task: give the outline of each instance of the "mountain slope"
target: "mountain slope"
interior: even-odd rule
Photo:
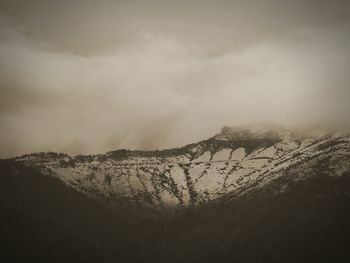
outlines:
[[[321,176],[294,183],[285,192],[269,197],[262,198],[258,193],[254,198],[235,200],[228,203],[213,206],[197,211],[195,217],[187,216],[175,219],[176,234],[170,242],[166,244],[162,250],[171,251],[171,255],[163,256],[169,262],[277,262],[346,262],[350,255],[348,248],[348,240],[350,236],[350,174],[345,174],[340,177]],[[186,222],[186,228],[179,229],[179,222]]]
[[[0,222],[1,244],[1,262],[21,262],[25,261],[40,262],[110,262],[114,255],[120,262],[128,262],[130,253],[125,233],[122,229],[126,225],[108,209],[95,201],[66,186],[55,178],[44,176],[34,169],[29,168],[15,162],[1,160],[0,165],[0,207],[1,213]]]
[[[344,262],[350,257],[347,247],[350,230],[349,220],[350,216],[350,137],[347,133],[304,132],[287,130],[279,127],[249,127],[224,127],[222,132],[207,140],[188,145],[183,148],[149,152],[121,150],[93,156],[69,156],[64,154],[46,153],[31,154],[8,160],[0,160],[0,208],[2,212],[0,222],[0,233],[2,237],[1,256],[4,262],[34,261],[42,262],[202,262]]]
[[[349,168],[350,144],[350,137],[346,134],[325,133],[307,134],[288,130],[278,127],[265,127],[261,128],[248,126],[235,128],[224,127],[221,133],[207,140],[177,149],[150,152],[119,150],[100,155],[71,157],[63,154],[48,153],[25,155],[14,160],[38,169],[44,174],[56,177],[75,189],[91,197],[104,201],[117,210],[132,206],[137,211],[147,212],[151,216],[178,210],[190,206],[204,205],[209,201],[227,195],[235,196],[239,193],[243,194],[253,188],[267,185],[272,181],[281,177],[293,181],[313,176],[317,169],[324,167],[335,175],[340,175]],[[296,176],[282,177],[285,171],[296,166],[304,171]],[[285,184],[279,190],[286,188],[288,183],[286,179]]]

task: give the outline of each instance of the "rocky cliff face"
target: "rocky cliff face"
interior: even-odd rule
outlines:
[[[118,209],[131,205],[137,210],[148,211],[152,214],[160,214],[178,210],[190,206],[202,206],[215,199],[229,200],[246,196],[258,189],[264,189],[263,193],[270,194],[279,193],[285,191],[291,182],[299,181],[326,173],[333,176],[340,176],[350,168],[350,136],[346,134],[325,133],[309,134],[292,131],[277,127],[265,127],[264,129],[247,126],[235,128],[224,127],[221,133],[209,139],[180,148],[158,151],[139,151],[119,150],[100,155],[72,157],[64,154],[49,153],[31,154],[16,158],[15,161],[37,168],[44,174],[58,178],[71,187],[91,197],[101,200]]]

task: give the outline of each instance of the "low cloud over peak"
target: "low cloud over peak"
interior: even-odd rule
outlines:
[[[182,2],[154,1],[149,5],[134,1],[104,2],[100,5],[76,1],[74,5],[64,1],[55,9],[35,0],[27,10],[12,3],[2,4],[2,17],[0,21],[0,90],[0,141],[1,157],[37,151],[61,151],[73,154],[103,152],[119,148],[150,149],[178,146],[212,136],[223,126],[260,121],[270,121],[283,124],[300,124],[322,122],[348,122],[350,93],[349,89],[350,31],[347,3],[330,4],[325,1],[281,2],[267,1],[260,10],[261,4],[230,1],[206,2],[190,1],[188,5]],[[295,18],[286,13],[288,8],[299,15]],[[230,11],[238,15],[230,15]]]

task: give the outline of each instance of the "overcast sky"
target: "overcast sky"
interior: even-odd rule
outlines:
[[[215,134],[224,126],[266,121],[287,125],[302,125],[323,122],[350,122],[350,1],[264,0],[248,1],[193,0],[119,1],[12,1],[0,1],[0,158],[38,151],[59,151],[71,154],[88,153],[100,153],[120,148],[139,149],[156,149],[178,146],[204,139]]]

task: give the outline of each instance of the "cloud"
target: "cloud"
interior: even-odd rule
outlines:
[[[202,35],[198,33],[195,38],[188,37],[186,30],[176,29],[170,30],[171,26],[160,27],[140,26],[133,37],[125,39],[123,46],[100,47],[87,53],[78,46],[84,46],[80,38],[76,47],[80,52],[54,45],[59,43],[46,34],[37,36],[9,18],[0,19],[0,88],[1,92],[0,107],[0,142],[1,156],[12,156],[35,151],[60,151],[72,154],[104,152],[120,148],[143,149],[152,149],[179,146],[214,135],[223,126],[258,121],[271,121],[287,125],[326,121],[346,121],[350,110],[348,105],[349,91],[349,26],[347,22],[334,22],[318,25],[286,25],[273,33],[273,37],[257,37],[254,41],[242,40],[240,48],[228,48],[222,45],[226,38],[220,33],[212,36],[223,37],[210,47],[204,45]],[[222,21],[209,29],[207,24],[203,26],[207,33],[222,28],[226,33],[231,22]]]

